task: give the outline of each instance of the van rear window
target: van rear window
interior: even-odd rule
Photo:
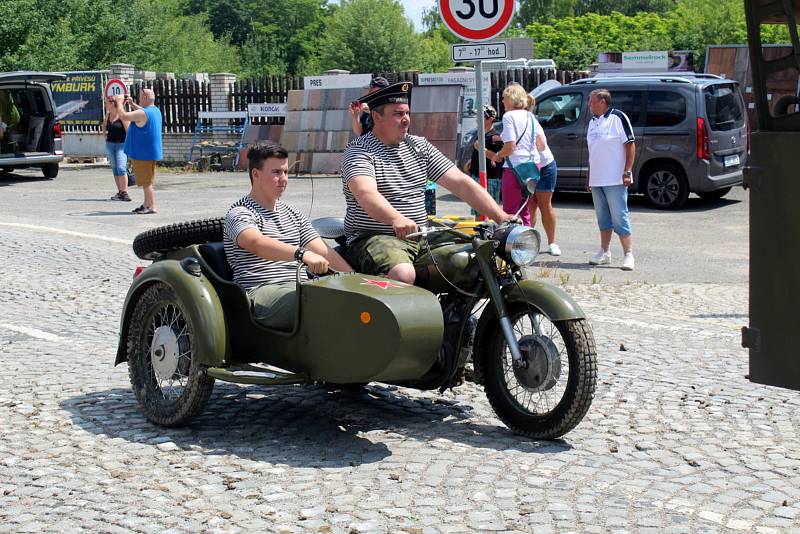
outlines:
[[[731,85],[710,85],[704,89],[704,98],[707,118],[712,131],[726,131],[740,128],[744,126],[744,111],[742,101],[735,86]]]

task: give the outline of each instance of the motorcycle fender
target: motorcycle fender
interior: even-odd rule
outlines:
[[[576,301],[568,293],[553,285],[535,280],[523,280],[516,284],[507,286],[502,289],[506,304],[510,304],[518,302],[528,304],[537,309],[552,321],[572,320],[585,318],[585,314]]]
[[[200,358],[200,363],[210,366],[218,366],[224,362],[228,346],[227,333],[223,309],[217,294],[210,281],[203,275],[195,276],[186,272],[177,260],[166,259],[154,263],[145,269],[134,281],[129,290],[124,304],[120,330],[120,335],[115,366],[127,360],[127,337],[129,320],[141,294],[153,283],[161,282],[171,286],[180,299],[184,312],[191,319],[194,329],[196,353]]]
[[[506,306],[517,303],[525,304],[547,316],[552,321],[559,321],[581,319],[585,318],[585,314],[578,304],[569,294],[557,287],[546,283],[530,280],[522,280],[518,284],[506,286],[501,289]],[[476,332],[475,349],[478,356],[474,361],[475,378],[477,383],[482,383],[483,373],[483,364],[481,357],[488,349],[490,340],[485,334],[488,325],[497,320],[497,313],[495,308],[489,301],[481,315]]]

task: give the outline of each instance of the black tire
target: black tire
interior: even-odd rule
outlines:
[[[54,179],[58,174],[59,170],[59,166],[56,162],[51,164],[46,164],[41,167],[44,177],[50,179]]]
[[[488,326],[485,335],[490,335],[486,353],[481,355],[485,379],[484,386],[487,397],[497,416],[515,433],[535,439],[551,440],[562,436],[577,426],[589,409],[595,392],[597,370],[595,342],[589,323],[585,319],[551,322],[545,315],[529,313],[527,306],[517,305],[510,307],[509,312],[512,328],[522,345],[523,355],[530,363],[532,350],[526,350],[523,346],[548,346],[546,354],[553,354],[558,361],[559,371],[542,375],[534,371],[537,367],[532,364],[528,370],[519,371],[528,383],[519,382],[519,377],[511,367],[512,358],[498,322]],[[538,396],[537,407],[542,402],[553,400],[551,408],[530,410],[530,401]],[[540,321],[540,335],[535,335],[533,328],[533,317]],[[531,334],[525,334],[524,322],[527,318]],[[568,364],[568,371],[564,374],[563,367]],[[530,394],[527,403],[523,400]],[[546,361],[540,358],[539,363]]]
[[[701,198],[708,201],[718,200],[722,198],[731,191],[732,187],[725,187],[717,190],[705,192],[698,192],[697,195]]]
[[[641,181],[640,190],[645,196],[649,204],[656,209],[665,210],[675,210],[681,208],[687,201],[689,194],[689,186],[683,171],[678,165],[667,163],[660,163],[648,169]]]
[[[141,409],[149,421],[162,426],[178,426],[186,424],[205,409],[215,382],[198,362],[194,340],[195,325],[185,313],[181,302],[174,290],[166,284],[158,282],[152,285],[143,292],[137,302],[130,318],[127,339],[127,352],[130,382]],[[168,368],[171,362],[175,370],[164,372],[164,366]],[[164,376],[159,377],[159,365]],[[170,353],[178,355],[170,359]]]
[[[195,244],[223,241],[224,218],[209,219],[189,221],[151,229],[136,236],[133,242],[134,252],[140,259],[151,260],[166,252]]]

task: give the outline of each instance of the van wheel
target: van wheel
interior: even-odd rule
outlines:
[[[667,163],[661,163],[650,168],[644,178],[640,188],[650,205],[656,209],[667,210],[673,210],[681,208],[688,198],[689,192],[688,183],[681,168],[676,165]]]
[[[59,170],[59,166],[56,162],[52,164],[46,164],[41,167],[44,177],[51,179],[55,178],[58,174]]]
[[[698,192],[697,195],[702,199],[711,201],[720,199],[724,196],[731,191],[732,187],[725,187],[717,190],[705,192]]]

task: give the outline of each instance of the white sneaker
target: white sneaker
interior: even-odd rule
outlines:
[[[555,243],[551,243],[549,246],[549,254],[553,256],[560,256],[561,254],[561,250],[559,246]]]
[[[609,252],[601,249],[598,253],[589,260],[589,264],[594,265],[606,265],[610,263],[611,258]]]
[[[621,269],[627,271],[634,271],[635,262],[633,254],[631,252],[627,252],[624,256]]]

